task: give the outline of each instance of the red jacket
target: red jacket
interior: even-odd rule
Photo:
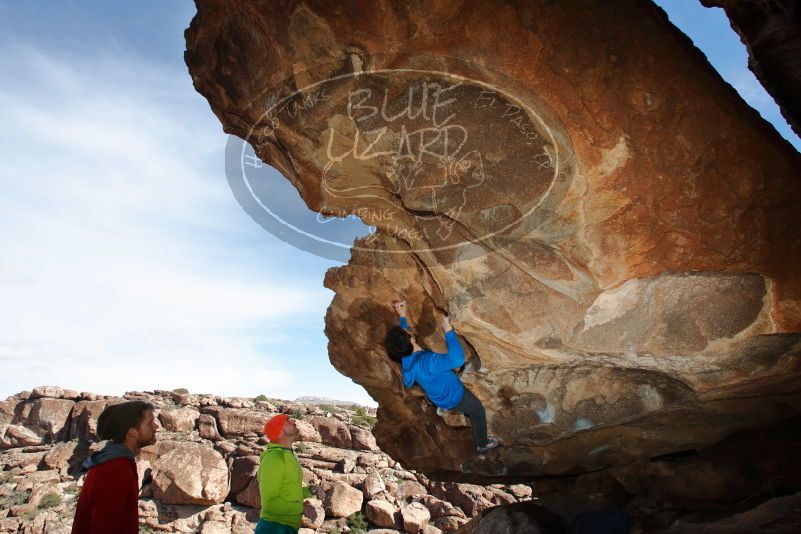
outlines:
[[[85,478],[78,502],[71,534],[138,534],[138,478],[135,460],[124,457],[118,457],[90,468]]]

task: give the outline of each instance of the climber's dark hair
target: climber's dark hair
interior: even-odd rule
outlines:
[[[384,345],[391,358],[397,362],[401,362],[403,357],[407,356],[413,353],[412,336],[407,330],[397,326],[388,330],[384,340]]]

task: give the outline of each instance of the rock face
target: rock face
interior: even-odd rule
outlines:
[[[35,432],[47,442],[55,441],[66,438],[69,433],[69,419],[75,403],[71,400],[57,398],[45,397],[44,393],[53,394],[64,392],[58,388],[48,387],[39,392],[41,396],[17,406],[14,424],[24,425]],[[61,391],[53,391],[57,389]]]
[[[108,402],[104,400],[84,400],[76,403],[71,412],[70,435],[72,439],[86,440],[98,438],[96,425],[97,419],[105,408]]]
[[[343,482],[335,482],[331,489],[326,495],[326,499],[323,503],[325,510],[328,514],[337,517],[348,517],[361,510],[363,502],[363,496],[362,492]]]
[[[191,443],[185,443],[160,457],[153,465],[153,473],[154,497],[167,504],[213,504],[222,502],[229,492],[230,485],[228,467],[219,453],[202,445]]]
[[[728,0],[701,0],[702,4],[708,7],[722,7],[731,21],[732,26],[748,49],[749,59],[749,67],[780,106],[782,113],[797,135],[801,136],[801,101],[798,97],[801,92],[801,7],[798,2],[789,1]]]
[[[197,90],[206,97],[226,131],[248,141],[258,157],[283,172],[311,209],[327,215],[355,215],[377,230],[355,243],[349,265],[328,271],[324,285],[337,293],[325,317],[331,363],[366,388],[379,403],[378,445],[406,464],[436,476],[463,479],[565,476],[646,464],[656,457],[707,448],[742,430],[758,429],[801,412],[801,157],[718,76],[704,58],[650,1],[626,0],[614,3],[580,1],[523,3],[443,1],[421,4],[380,1],[329,4],[298,1],[262,3],[197,0],[198,13],[187,32],[186,60]],[[490,427],[505,443],[487,461],[475,462],[470,428],[445,425],[420,390],[404,391],[399,370],[380,347],[384,331],[397,320],[388,304],[401,297],[409,301],[417,337],[435,350],[445,350],[437,323],[444,312],[450,315],[470,358],[483,372],[462,374],[462,380],[486,405]],[[775,474],[752,481],[755,492]]]
[[[158,415],[165,430],[176,432],[187,432],[194,429],[200,415],[197,410],[190,408],[183,408],[175,410],[163,411]]]

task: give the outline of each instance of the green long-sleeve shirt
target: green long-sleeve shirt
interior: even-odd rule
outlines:
[[[296,529],[300,527],[304,499],[311,496],[310,488],[302,486],[303,476],[302,469],[292,450],[270,442],[260,456],[260,465],[258,473],[258,478],[261,501],[261,510],[260,517],[269,521],[290,526]]]

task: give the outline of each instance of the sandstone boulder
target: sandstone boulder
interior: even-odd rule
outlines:
[[[304,420],[296,420],[296,427],[299,433],[298,441],[309,442],[316,442],[318,443],[322,441],[321,435],[314,426],[310,423]]]
[[[196,409],[188,407],[178,409],[165,411],[160,411],[159,418],[164,429],[171,432],[189,432],[195,429],[196,424],[200,414]]]
[[[41,444],[45,441],[40,435],[25,427],[20,425],[0,425],[0,447],[7,448],[28,446]]]
[[[403,528],[406,533],[415,534],[422,531],[430,519],[430,514],[427,508],[418,502],[414,502],[402,506],[400,511],[403,523]]]
[[[361,510],[363,501],[363,496],[362,492],[345,483],[339,482],[335,482],[327,493],[324,502],[324,507],[327,515],[336,517],[345,518]]]
[[[231,530],[225,521],[205,521],[200,529],[199,534],[230,534]]]
[[[547,532],[559,532],[566,531],[567,522],[542,507],[535,504],[527,503],[523,506],[507,507],[501,507],[491,510],[479,517],[474,518],[470,523],[471,531],[475,534],[541,534]],[[623,531],[629,530],[610,526],[597,518],[576,530],[580,532],[585,528],[591,531],[597,529],[599,524],[603,524],[612,530]]]
[[[15,409],[17,405],[17,401],[11,400],[6,401],[0,401],[0,424],[10,424],[15,416]]]
[[[34,388],[31,392],[29,399],[46,398],[51,398],[60,399],[64,397],[64,389],[60,387],[54,386],[40,386]]]
[[[325,520],[325,511],[321,501],[318,499],[306,499],[304,502],[304,508],[302,518],[302,527],[316,530],[322,526]]]
[[[261,435],[265,423],[270,416],[255,410],[234,408],[205,407],[202,412],[214,414],[219,424],[219,429],[223,436],[228,437],[242,436],[248,433],[253,433]]]
[[[755,441],[774,423],[801,415],[801,232],[801,158],[720,77],[692,44],[651,1],[628,0],[612,11],[605,2],[479,2],[456,14],[454,5],[443,1],[424,6],[380,0],[333,10],[321,5],[281,3],[221,10],[214,0],[202,0],[187,34],[186,61],[195,85],[229,133],[247,141],[251,153],[284,174],[309,208],[324,215],[356,216],[375,230],[352,244],[348,265],[329,270],[323,283],[336,294],[325,318],[331,364],[366,388],[381,407],[374,435],[384,451],[417,470],[456,478],[526,476],[539,479],[605,471],[608,479],[619,468],[686,451],[704,451],[746,429]],[[445,424],[417,388],[406,392],[396,365],[380,347],[385,330],[398,320],[388,304],[402,295],[409,303],[413,328],[420,341],[440,353],[446,349],[438,326],[443,313],[450,315],[471,364],[460,377],[486,407],[490,428],[504,443],[484,461],[476,461],[470,428]],[[703,0],[724,6],[750,45],[790,52],[779,64],[796,65],[792,1],[768,8],[745,0]],[[339,248],[300,242],[323,256],[345,260],[351,240]],[[473,492],[471,514],[494,498]],[[260,205],[252,195],[241,202],[249,211]],[[499,46],[484,46],[491,35],[505,36]],[[755,493],[770,483],[770,478],[752,481]],[[585,507],[596,490],[577,495]],[[338,433],[319,429],[325,443]],[[795,81],[789,72],[781,85],[792,88]],[[801,480],[794,478],[787,491],[801,489]],[[258,221],[268,217],[263,210],[250,214]],[[694,487],[682,489],[689,503]],[[749,460],[744,446],[738,464]],[[247,175],[237,191],[247,191]]]
[[[65,476],[71,467],[71,460],[76,454],[77,442],[70,441],[55,444],[43,457],[42,463],[47,469],[58,470]]]
[[[434,483],[432,486],[432,494],[436,497],[449,502],[463,510],[468,517],[476,516],[485,510],[494,506],[491,500],[493,496],[492,492],[478,485],[458,483]]]
[[[246,488],[249,484],[257,475],[260,463],[260,457],[253,454],[249,456],[239,457],[233,458],[231,465],[231,476],[230,493],[235,496]]]
[[[428,509],[431,515],[432,519],[451,516],[461,518],[465,518],[465,515],[463,511],[449,502],[439,499],[431,495],[426,495],[417,500]]]
[[[235,496],[236,502],[255,509],[260,509],[261,507],[260,492],[257,478],[254,477],[249,480],[247,486]]]
[[[421,497],[428,494],[428,490],[418,482],[413,480],[406,480],[399,485],[399,486],[393,493],[398,500],[407,502],[418,497]]]
[[[399,526],[400,522],[399,511],[396,506],[384,500],[373,500],[368,502],[365,508],[365,514],[370,523],[380,527],[393,528]]]
[[[216,420],[212,415],[206,414],[200,414],[198,418],[198,432],[200,437],[212,441],[219,441],[223,439],[218,432]]]
[[[375,469],[371,469],[368,473],[363,484],[363,491],[365,496],[368,500],[385,491],[386,487],[385,483],[379,471]]]
[[[152,476],[153,480],[154,497],[163,503],[172,504],[195,504],[208,505],[222,502],[229,491],[229,474],[227,465],[221,455],[212,449],[202,445],[193,443],[182,443],[180,446],[158,458],[153,464]]]
[[[77,402],[72,409],[70,421],[70,439],[87,440],[97,439],[97,419],[108,404],[108,400],[83,400]],[[85,398],[85,392],[80,395]]]
[[[320,434],[322,443],[335,447],[343,449],[350,449],[352,446],[352,440],[351,435],[346,424],[339,420],[333,417],[328,417],[312,416],[307,419]]]
[[[352,448],[357,450],[374,451],[378,449],[375,438],[370,430],[361,427],[350,425],[348,428],[352,441]]]
[[[70,400],[46,397],[25,401],[19,408],[14,421],[16,425],[22,425],[32,430],[43,438],[46,442],[50,442],[65,439],[69,433],[69,419],[75,403]]]

